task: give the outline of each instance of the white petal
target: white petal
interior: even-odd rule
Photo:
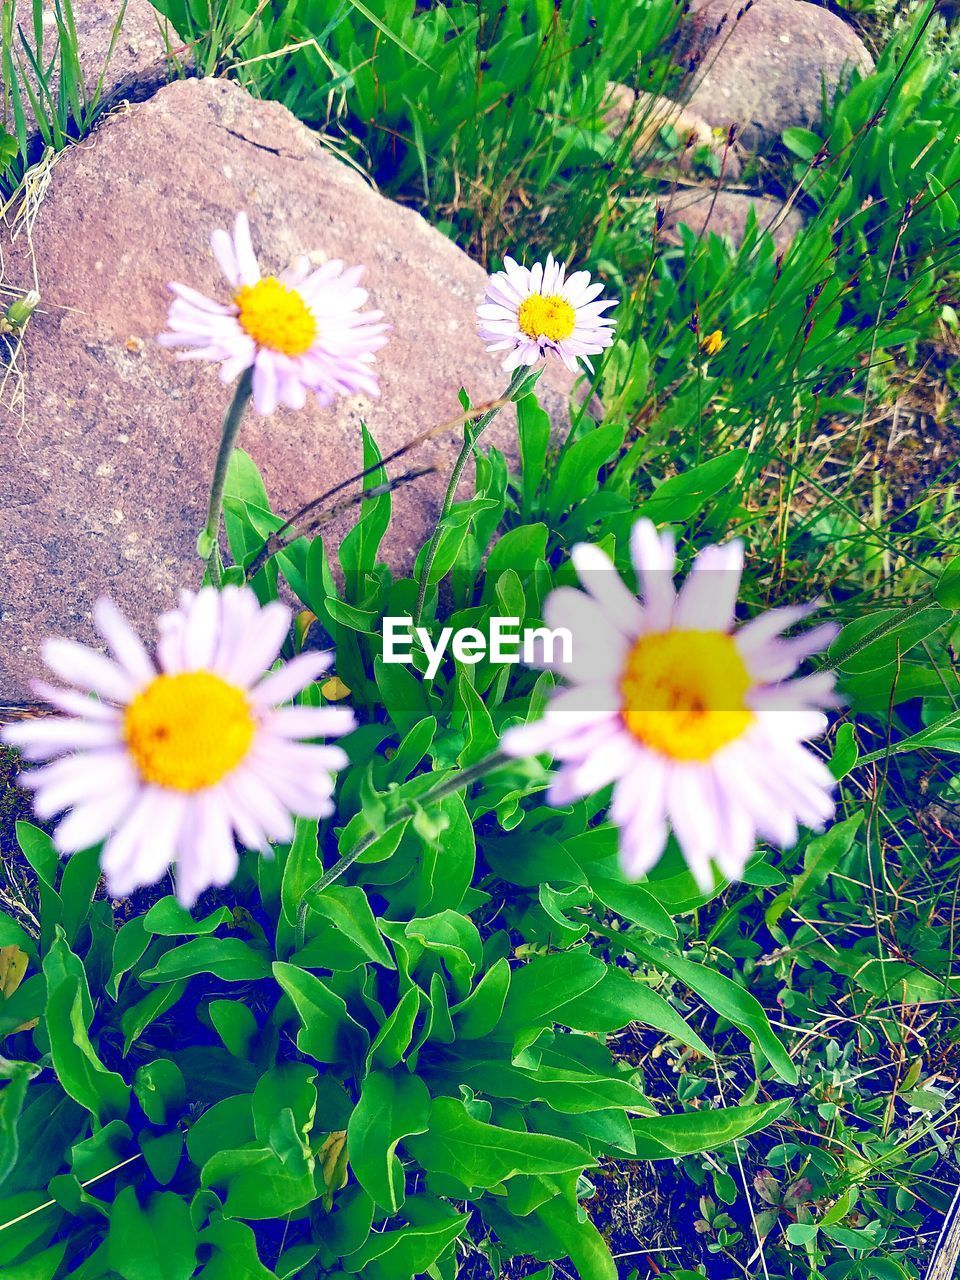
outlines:
[[[698,553],[689,574],[678,595],[674,611],[673,625],[679,629],[728,632],[733,626],[743,564],[743,543],[736,540],[721,546],[708,546]]]
[[[644,625],[643,610],[638,600],[627,588],[611,560],[599,547],[582,543],[574,546],[571,555],[573,565],[583,586],[603,608],[607,615],[629,639],[634,640]]]
[[[251,690],[251,702],[255,707],[264,708],[277,706],[289,700],[319,678],[330,666],[333,656],[328,652],[310,651],[296,656],[278,669],[266,675]]]
[[[543,664],[568,679],[579,682],[594,682],[600,680],[618,680],[623,673],[630,645],[626,637],[610,617],[606,609],[586,593],[570,587],[560,587],[550,593],[544,605],[544,620],[551,631],[561,629],[569,632],[572,652],[568,661],[563,660],[563,646],[559,641],[554,645],[555,659]]]
[[[631,554],[640,585],[648,629],[657,632],[664,631],[670,626],[676,596],[673,580],[675,561],[673,537],[669,530],[659,536],[652,521],[642,518],[635,523],[631,531]]]
[[[50,638],[43,643],[42,652],[44,660],[60,679],[77,687],[95,693],[109,701],[121,703],[128,702],[135,692],[135,685],[129,674],[107,657],[86,646],[65,638]]]
[[[154,666],[139,636],[114,603],[106,597],[101,597],[94,605],[93,615],[96,626],[121,666],[137,685],[148,683],[156,674]]]

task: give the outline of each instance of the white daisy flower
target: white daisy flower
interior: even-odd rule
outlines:
[[[782,634],[816,606],[778,607],[735,629],[735,608],[743,561],[741,542],[704,548],[679,592],[674,587],[675,559],[673,537],[643,518],[632,530],[632,556],[642,590],[637,600],[601,549],[584,543],[573,549],[572,561],[585,591],[566,586],[550,593],[544,610],[549,629],[567,628],[573,641],[563,661],[546,654],[544,663],[567,679],[569,686],[555,693],[542,720],[508,730],[502,744],[510,756],[549,753],[562,763],[549,792],[551,802],[564,805],[614,783],[610,817],[620,829],[621,862],[628,877],[640,877],[660,859],[671,827],[697,884],[706,892],[713,886],[712,858],[728,879],[740,878],[759,837],[785,848],[797,841],[798,823],[819,830],[834,814],[834,780],[824,762],[803,745],[826,730],[824,707],[835,705],[833,673],[821,672],[791,680],[802,660],[827,646],[837,630],[827,623],[792,639]]]
[[[270,672],[290,627],[290,611],[277,601],[261,607],[251,588],[205,588],[196,594],[183,592],[180,608],[160,616],[156,663],[152,660],[132,627],[108,599],[98,600],[93,617],[112,657],[69,639],[47,639],[43,649],[45,663],[69,689],[36,682],[36,692],[66,715],[10,725],[1,736],[31,761],[48,763],[21,776],[21,783],[34,791],[34,809],[42,821],[69,810],[53,833],[59,851],[73,853],[106,840],[100,860],[111,896],[122,897],[159,880],[175,862],[177,897],[188,908],[209,885],[224,886],[234,878],[238,863],[237,844],[260,850],[292,840],[293,817],[325,817],[332,813],[333,772],[348,761],[341,747],[312,743],[311,739],[344,734],[356,727],[352,711],[343,707],[281,706],[314,681],[331,663],[328,653],[306,652]]]
[[[376,397],[380,390],[371,367],[375,352],[385,344],[388,328],[380,311],[361,311],[369,294],[358,286],[364,267],[346,268],[336,259],[314,269],[305,257],[277,276],[263,276],[252,243],[247,215],[238,213],[233,234],[221,229],[212,233],[212,251],[232,291],[229,303],[216,302],[184,284],[172,283],[168,287],[176,295],[168,314],[169,330],[157,339],[163,346],[187,348],[177,358],[220,362],[223,382],[230,383],[246,369],[253,367],[253,401],[260,414],[271,414],[279,404],[302,409],[310,390],[322,406],[329,406],[336,398],[362,392]]]
[[[506,370],[535,363],[549,352],[555,353],[572,372],[578,372],[578,361],[592,371],[590,358],[612,344],[614,321],[602,314],[617,301],[600,298],[602,283],[592,283],[589,271],[579,271],[566,278],[566,265],[548,255],[546,265],[539,263],[528,269],[506,256],[503,271],[490,276],[483,303],[478,307],[479,332],[489,352],[508,352],[501,366]]]

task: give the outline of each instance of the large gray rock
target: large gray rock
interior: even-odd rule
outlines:
[[[605,111],[608,130],[616,137],[626,134],[629,139],[633,159],[646,170],[660,167],[652,158],[661,147],[662,131],[667,127],[675,132],[679,144],[675,162],[682,171],[690,172],[705,147],[713,153],[725,179],[736,179],[742,170],[738,149],[729,145],[724,131],[715,128],[682,104],[663,96],[634,90],[623,84],[610,83]]]
[[[99,87],[102,105],[109,106],[123,99],[138,101],[147,98],[173,75],[190,67],[193,59],[171,26],[147,0],[128,0],[124,7],[119,0],[82,0],[73,7],[78,53],[88,96],[91,100]],[[56,18],[52,5],[45,5],[43,16],[44,41],[43,62],[50,63],[58,40]]]
[[[681,52],[696,63],[687,108],[716,127],[738,126],[742,143],[756,149],[776,142],[787,127],[813,127],[820,123],[824,86],[829,100],[854,69],[864,74],[872,71],[874,64],[864,44],[848,24],[824,7],[801,0],[754,0],[746,5],[739,0],[691,0],[689,14],[680,31]]]
[[[485,271],[418,215],[381,197],[278,104],[256,102],[238,87],[218,79],[168,84],[150,101],[108,118],[90,141],[67,152],[56,164],[33,230],[32,254],[25,235],[3,245],[6,284],[28,288],[36,261],[43,301],[24,336],[25,414],[0,410],[0,499],[5,515],[3,592],[0,601],[0,701],[25,696],[27,678],[39,671],[38,644],[51,631],[89,639],[91,605],[106,591],[149,632],[154,614],[174,602],[179,588],[199,582],[194,546],[228,395],[213,366],[176,361],[153,340],[164,327],[170,278],[223,298],[226,286],[208,249],[210,232],[247,209],[263,264],[276,270],[306,250],[366,265],[371,304],[383,310],[395,329],[378,359],[382,396],[378,401],[351,400],[331,409],[248,416],[240,441],[260,465],[277,510],[287,514],[362,466],[360,424],[365,419],[384,452],[459,414],[457,393],[462,384],[477,404],[501,395],[507,379],[477,337],[474,309],[484,290]],[[395,520],[385,550],[397,568],[409,567],[415,549],[431,529],[462,433],[457,429],[419,450],[415,463],[437,463],[440,473],[394,495]],[[553,368],[542,382],[547,405],[558,422],[564,413],[570,380]],[[490,434],[490,442],[509,449],[515,434],[513,417],[505,413]]]
[[[678,189],[664,207],[663,231],[666,238],[676,243],[679,239],[678,226],[687,225],[698,237],[710,233],[723,237],[736,248],[742,243],[751,212],[755,214],[760,230],[769,232],[778,251],[783,252],[803,225],[803,219],[796,209],[788,208],[780,201],[772,197],[703,187]]]

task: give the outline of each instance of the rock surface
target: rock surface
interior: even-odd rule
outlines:
[[[107,106],[123,99],[144,100],[170,78],[170,72],[189,64],[189,54],[172,27],[147,0],[128,0],[120,18],[121,0],[83,0],[73,6],[79,57],[88,94],[92,96],[101,82],[101,103]],[[49,62],[56,48],[57,26],[52,6],[44,6],[44,61]],[[119,17],[121,27],[113,39]]]
[[[323,412],[316,407],[247,418],[240,442],[258,462],[277,511],[290,512],[361,467],[360,420],[365,419],[384,452],[459,413],[457,393],[462,384],[476,404],[500,395],[507,379],[476,337],[474,307],[484,291],[485,272],[417,214],[382,198],[278,104],[256,102],[238,87],[220,80],[186,80],[162,88],[150,101],[110,116],[89,141],[68,151],[57,163],[31,237],[43,299],[24,336],[25,415],[0,409],[0,498],[5,514],[5,573],[0,608],[0,699],[28,698],[27,679],[40,671],[39,643],[50,632],[91,639],[90,611],[98,594],[109,593],[151,639],[154,614],[174,602],[179,589],[199,582],[194,547],[228,394],[215,368],[195,362],[177,363],[152,340],[165,324],[168,279],[178,279],[220,298],[226,288],[208,248],[210,232],[246,208],[264,267],[277,270],[299,253],[312,251],[366,265],[371,304],[383,310],[395,329],[378,359],[382,397],[373,403],[355,399]],[[405,569],[434,519],[460,436],[454,431],[418,451],[416,463],[437,463],[442,472],[394,494],[395,520],[388,539],[388,558]],[[33,282],[30,247],[23,235],[3,245],[6,284],[28,288]],[[558,422],[563,417],[570,381],[554,369],[542,381],[545,405]],[[490,442],[509,448],[515,431],[506,413],[490,432]]]
[[[814,127],[820,122],[824,83],[829,99],[854,68],[868,74],[874,64],[864,44],[848,24],[824,7],[801,0],[756,0],[744,5],[741,0],[691,0],[689,15],[681,30],[681,52],[696,61],[687,108],[714,126],[738,125],[740,140],[749,148],[759,148],[776,142],[786,127]]]
[[[725,132],[714,128],[701,117],[684,106],[666,97],[632,89],[623,84],[609,84],[610,95],[606,115],[609,131],[617,137],[626,130],[631,134],[631,150],[633,158],[646,169],[658,167],[652,156],[658,145],[662,128],[669,127],[675,131],[681,149],[676,162],[681,171],[693,169],[697,152],[706,147],[712,151],[723,168],[724,178],[736,180],[742,170],[737,148],[728,146]]]
[[[742,241],[751,210],[755,211],[759,227],[770,232],[777,250],[783,252],[803,225],[802,216],[794,209],[785,210],[784,204],[775,198],[710,188],[686,188],[677,190],[664,210],[663,232],[674,243],[679,239],[677,229],[680,224],[688,226],[699,236],[709,232],[727,238],[736,248]]]

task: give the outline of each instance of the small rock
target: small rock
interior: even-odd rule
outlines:
[[[688,172],[693,167],[697,152],[706,146],[715,155],[726,178],[735,180],[741,172],[740,158],[736,149],[727,145],[726,130],[714,128],[701,117],[681,104],[665,97],[631,89],[622,84],[611,84],[606,116],[610,131],[616,136],[629,129],[633,135],[631,149],[634,159],[645,168],[657,167],[650,154],[660,145],[660,131],[667,126],[675,131],[682,149],[677,162],[681,170]]]
[[[677,227],[681,224],[688,225],[699,237],[709,232],[725,238],[735,247],[741,245],[751,209],[755,212],[760,229],[770,231],[777,251],[783,252],[803,225],[803,217],[794,209],[787,210],[782,202],[771,197],[708,188],[680,188],[664,208],[663,232],[669,240],[679,242]]]
[[[775,144],[787,127],[817,127],[821,122],[824,83],[828,100],[855,69],[862,75],[872,72],[875,64],[862,41],[848,24],[824,7],[801,0],[753,0],[745,6],[736,0],[691,0],[689,16],[681,30],[679,48],[684,57],[696,60],[688,108],[716,127],[738,126],[743,144],[756,149]]]
[[[175,31],[148,0],[128,0],[124,8],[114,0],[75,4],[74,15],[79,58],[88,95],[92,97],[100,83],[101,106],[109,106],[124,99],[135,101],[145,100],[170,78],[171,71],[192,66],[192,58]],[[52,7],[44,7],[44,63],[50,63],[56,45],[57,29]],[[114,40],[118,19],[121,26]]]
[[[228,396],[215,368],[198,362],[177,362],[153,340],[165,326],[171,278],[223,299],[227,288],[208,249],[211,230],[232,225],[237,209],[247,209],[262,263],[273,271],[311,250],[366,266],[370,305],[382,309],[394,330],[377,359],[382,395],[376,402],[342,401],[334,408],[247,415],[240,440],[261,468],[276,510],[286,515],[362,468],[361,417],[386,454],[427,428],[458,417],[461,385],[478,404],[501,395],[508,379],[476,334],[475,306],[483,294],[487,273],[415,212],[383,198],[279,104],[256,101],[234,83],[208,79],[178,81],[163,88],[151,100],[109,117],[84,145],[68,149],[55,166],[31,236],[2,243],[7,284],[32,285],[35,258],[42,300],[25,331],[20,363],[25,373],[25,410],[0,409],[0,502],[4,510],[4,625],[0,634],[0,698],[25,698],[28,678],[40,671],[39,642],[51,631],[91,640],[90,611],[98,595],[108,592],[151,639],[153,616],[200,579],[195,547]],[[383,553],[398,569],[409,569],[415,550],[432,529],[462,433],[457,427],[388,468],[393,477],[413,466],[436,464],[439,472],[393,494],[394,518]],[[561,424],[571,380],[554,364],[542,380],[544,405]],[[489,443],[510,450],[515,439],[515,417],[505,412],[490,431]],[[356,514],[323,531],[332,551]]]

